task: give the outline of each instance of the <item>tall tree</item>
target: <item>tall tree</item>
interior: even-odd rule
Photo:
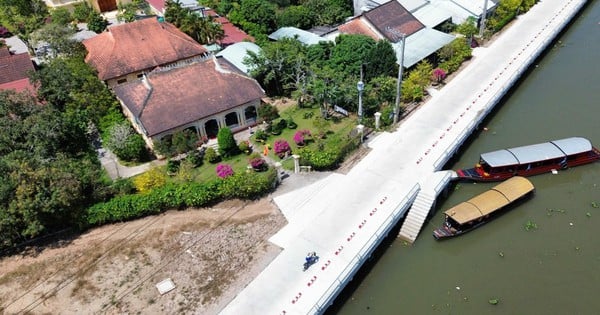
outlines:
[[[2,24],[10,30],[13,34],[17,34],[26,44],[30,49],[29,39],[29,35],[35,30],[41,27],[49,13],[45,4],[42,0],[0,0],[0,24]]]

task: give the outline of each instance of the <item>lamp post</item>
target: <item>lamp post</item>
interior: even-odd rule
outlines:
[[[362,122],[363,113],[362,102],[362,94],[364,90],[363,74],[362,69],[362,64],[361,67],[361,76],[360,80],[357,84],[357,89],[359,94],[358,113],[358,123],[361,124]]]

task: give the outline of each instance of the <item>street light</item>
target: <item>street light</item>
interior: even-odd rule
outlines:
[[[357,88],[359,95],[358,114],[358,119],[359,125],[362,121],[363,112],[362,103],[362,94],[364,90],[364,83],[362,80],[362,69],[361,71],[361,79],[357,84]]]

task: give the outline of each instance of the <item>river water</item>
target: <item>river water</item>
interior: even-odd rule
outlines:
[[[598,234],[600,223],[600,199],[600,162],[550,174],[529,177],[537,190],[532,198],[490,223],[465,235],[445,241],[434,241],[432,231],[443,222],[443,211],[488,189],[495,184],[459,183],[451,187],[448,196],[438,201],[433,217],[424,226],[414,245],[408,246],[398,239],[387,244],[384,253],[365,269],[327,312],[346,315],[368,314],[600,314],[600,238]],[[556,43],[486,121],[487,131],[480,131],[462,150],[454,163],[447,165],[448,170],[469,167],[476,163],[480,153],[574,136],[582,136],[591,140],[596,147],[600,146],[600,80],[600,1],[591,1],[572,24],[558,39]],[[536,229],[525,229],[528,223],[537,225]],[[489,304],[491,299],[499,300],[496,305]]]

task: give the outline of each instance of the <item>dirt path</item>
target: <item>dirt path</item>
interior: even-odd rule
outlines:
[[[2,258],[0,262],[0,313],[14,314],[29,311],[34,314],[131,313],[165,314],[186,313],[216,314],[279,253],[280,249],[268,243],[267,239],[285,225],[285,220],[269,197],[254,202],[228,201],[209,209],[197,209],[182,211],[170,211],[163,214],[134,221],[97,228],[74,239],[67,245],[50,247],[38,252]],[[155,285],[166,278],[171,278],[177,288],[161,297]]]

